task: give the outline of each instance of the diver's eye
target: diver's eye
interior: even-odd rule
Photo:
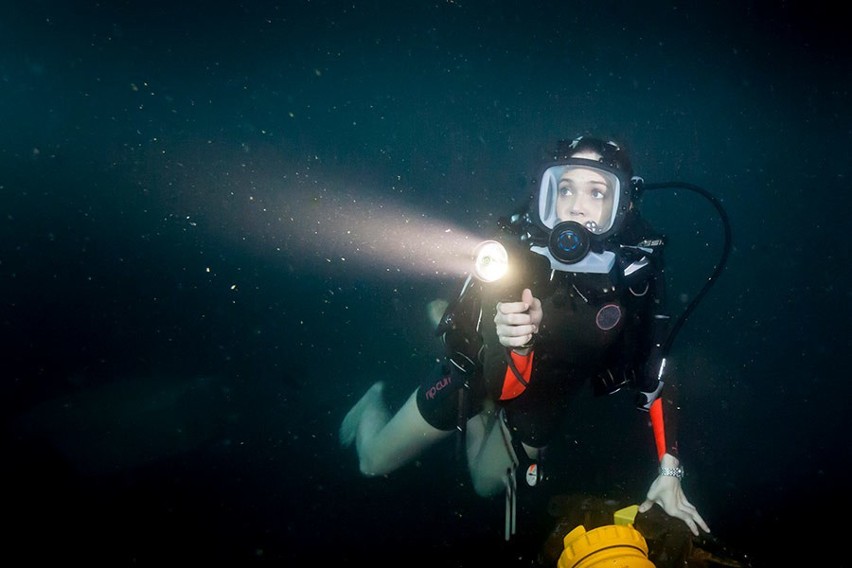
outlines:
[[[601,200],[605,199],[606,195],[607,194],[600,190],[593,190],[591,193],[592,198],[597,200]]]
[[[567,184],[563,184],[558,187],[558,192],[560,196],[565,197],[573,195],[573,191],[570,186],[566,185]]]

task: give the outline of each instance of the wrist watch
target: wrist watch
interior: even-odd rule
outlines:
[[[673,468],[660,467],[659,474],[662,476],[668,476],[675,477],[681,480],[684,476],[684,469],[680,466]]]

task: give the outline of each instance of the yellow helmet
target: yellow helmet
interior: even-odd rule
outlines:
[[[643,536],[631,525],[606,525],[587,532],[583,526],[579,525],[566,535],[563,540],[564,549],[557,563],[558,568],[655,568],[653,563],[648,559],[648,546]]]

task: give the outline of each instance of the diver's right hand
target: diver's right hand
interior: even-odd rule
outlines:
[[[499,341],[501,345],[512,348],[523,355],[529,351],[528,345],[532,340],[534,334],[538,333],[543,314],[541,302],[538,298],[534,297],[530,289],[527,288],[523,290],[520,302],[498,302],[494,320]]]

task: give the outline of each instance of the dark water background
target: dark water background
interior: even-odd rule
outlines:
[[[440,268],[428,272],[383,252],[407,243],[388,228],[408,219],[414,248],[448,229],[482,235],[522,198],[544,152],[558,139],[588,133],[614,137],[628,145],[638,174],[650,182],[684,180],[706,188],[724,201],[735,240],[726,270],[692,316],[676,342],[672,362],[682,387],[681,444],[687,494],[719,537],[749,553],[756,565],[804,565],[816,550],[848,566],[844,540],[850,507],[849,222],[852,59],[848,34],[837,11],[805,2],[735,2],[698,8],[689,3],[457,2],[423,2],[5,2],[0,17],[0,269],[5,555],[19,565],[74,561],[113,566],[219,562],[229,565],[325,561],[386,566],[433,560],[444,566],[531,566],[552,522],[545,505],[552,494],[586,492],[639,501],[653,476],[652,440],[629,396],[580,400],[556,446],[559,464],[548,485],[522,497],[517,539],[502,542],[502,500],[476,498],[449,442],[384,480],[360,478],[353,453],[338,448],[337,427],[345,411],[375,379],[386,379],[392,404],[401,403],[440,353],[425,312],[427,301],[454,293],[459,277]],[[647,195],[644,212],[670,239],[671,298],[677,308],[696,293],[720,254],[722,228],[710,205],[683,191]]]

